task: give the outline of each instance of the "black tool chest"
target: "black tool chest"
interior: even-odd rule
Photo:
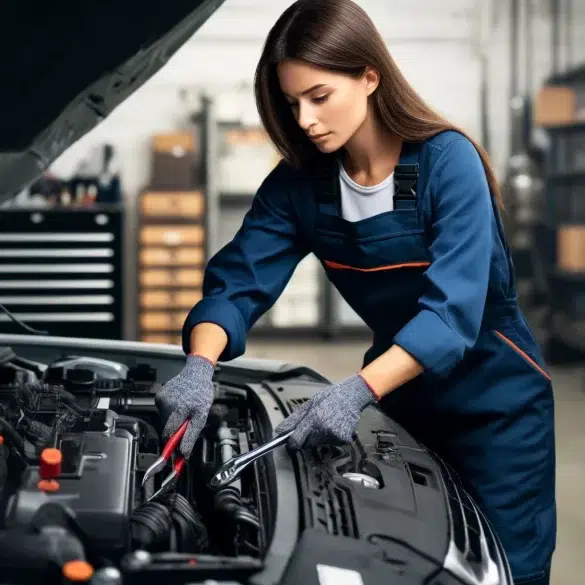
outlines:
[[[123,209],[117,206],[97,208],[60,208],[38,209],[10,208],[0,210],[0,302],[16,317],[30,327],[58,336],[105,338],[121,339],[123,334],[122,323],[123,301],[122,253],[123,243]],[[0,333],[28,333],[21,326],[11,320],[4,312],[0,312]]]

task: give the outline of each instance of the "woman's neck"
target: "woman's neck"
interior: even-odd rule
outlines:
[[[391,134],[379,123],[375,121],[373,114],[370,114],[359,129],[345,145],[343,161],[344,167],[349,176],[357,183],[364,186],[375,185],[380,183],[392,173],[399,160],[402,144],[402,140]]]

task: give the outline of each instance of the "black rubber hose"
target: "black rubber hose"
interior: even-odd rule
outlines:
[[[24,456],[25,450],[24,440],[22,437],[5,419],[0,417],[0,431],[5,438]]]
[[[135,510],[130,519],[131,536],[133,549],[140,549],[154,552],[166,549],[170,538],[170,533],[172,521],[170,511],[161,502],[153,501],[144,504],[136,510]]]
[[[261,525],[259,519],[242,504],[240,493],[230,485],[216,492],[214,500],[215,509],[220,513],[235,521],[248,524],[260,530]]]
[[[145,503],[132,514],[130,522],[133,548],[146,550],[150,552],[166,551],[170,548],[177,548],[176,552],[202,552],[208,548],[208,537],[207,530],[198,514],[185,497],[177,493],[164,495],[155,501]],[[170,546],[174,541],[175,547]]]

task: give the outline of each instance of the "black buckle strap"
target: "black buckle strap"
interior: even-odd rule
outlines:
[[[399,164],[395,167],[394,174],[394,208],[410,208],[415,207],[417,195],[416,191],[419,174],[419,163],[412,164]],[[322,170],[317,177],[317,200],[323,204],[340,204],[339,183],[339,176],[337,167],[330,167]]]
[[[394,176],[394,194],[393,198],[394,204],[394,209],[414,206],[417,196],[416,191],[419,172],[419,166],[416,162],[415,164],[400,164],[395,167]]]

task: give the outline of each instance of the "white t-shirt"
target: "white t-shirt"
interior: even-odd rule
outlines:
[[[393,211],[394,180],[393,179],[394,173],[390,174],[383,182],[373,186],[362,186],[354,182],[349,176],[340,161],[339,165],[340,173],[341,209],[343,218],[351,222],[355,222],[361,220],[389,211]]]

